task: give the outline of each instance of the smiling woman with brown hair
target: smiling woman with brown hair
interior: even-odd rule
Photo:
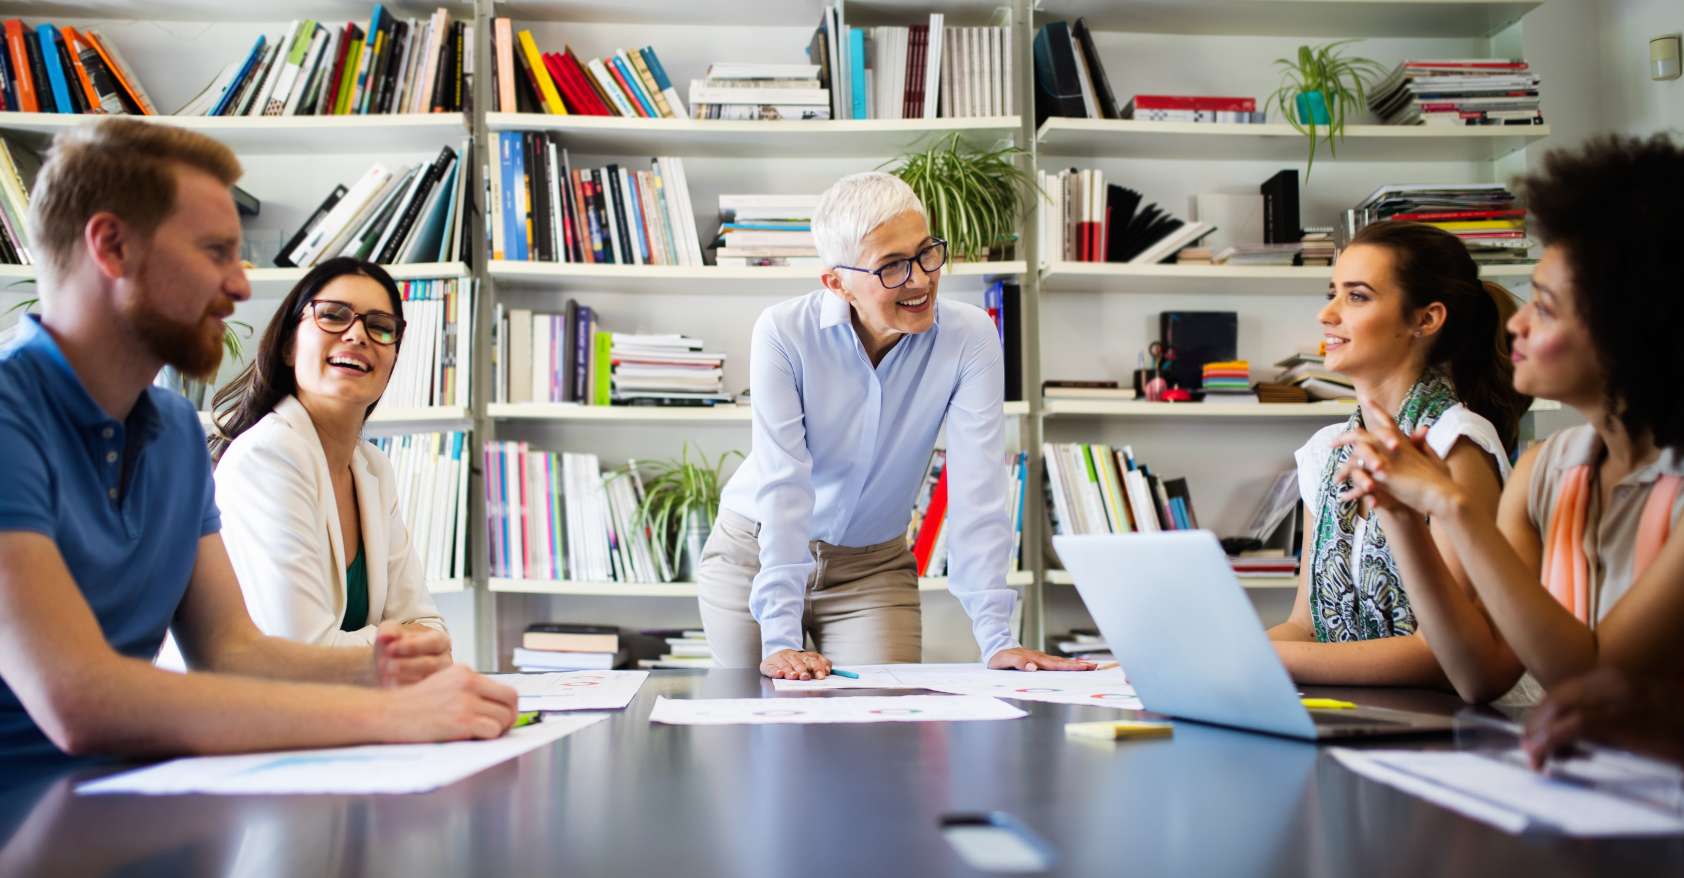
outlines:
[[[444,625],[427,590],[417,554],[397,508],[397,479],[388,459],[362,438],[364,422],[388,386],[403,335],[402,300],[395,283],[380,266],[341,256],[314,267],[286,297],[264,336],[255,361],[217,397],[219,435],[211,443],[219,458],[215,476],[226,542],[254,621],[267,633],[313,643],[344,645],[375,642],[382,621],[443,633]]]

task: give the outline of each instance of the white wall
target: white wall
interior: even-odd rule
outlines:
[[[1684,32],[1684,4],[1676,0],[1598,0],[1600,26],[1596,32],[1599,67],[1598,76],[1601,122],[1606,128],[1640,135],[1669,129],[1684,138],[1684,78],[1656,82],[1649,78],[1648,43],[1654,37]]]

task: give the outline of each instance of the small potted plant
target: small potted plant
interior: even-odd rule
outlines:
[[[725,463],[732,457],[743,458],[739,451],[725,452],[712,462],[700,455],[692,460],[690,444],[686,441],[679,459],[629,463],[615,477],[635,476],[640,480],[643,495],[638,511],[638,524],[650,528],[659,552],[671,560],[677,579],[692,580],[719,505]]]
[[[947,241],[954,260],[981,261],[997,257],[1018,240],[1019,219],[1030,194],[1035,189],[1034,180],[1014,162],[1025,151],[1010,144],[987,150],[973,149],[955,132],[924,149],[903,155],[886,164],[900,163],[891,172],[906,182],[919,197],[930,217],[930,233]]]
[[[1281,70],[1281,84],[1265,103],[1274,106],[1293,127],[1308,138],[1309,148],[1305,175],[1308,180],[1319,143],[1325,138],[1332,155],[1336,156],[1337,145],[1349,116],[1366,106],[1366,79],[1371,81],[1385,74],[1385,69],[1372,59],[1342,55],[1337,49],[1356,40],[1343,40],[1316,47],[1300,45],[1296,59],[1280,58],[1275,63]]]

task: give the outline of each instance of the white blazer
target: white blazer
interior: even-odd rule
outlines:
[[[292,395],[229,445],[215,470],[216,498],[222,521],[222,535],[253,620],[265,634],[333,647],[372,644],[381,621],[416,622],[442,631],[446,629],[426,586],[420,559],[399,513],[396,475],[389,460],[374,446],[360,441],[353,457],[352,473],[359,506],[369,594],[369,614],[365,624],[353,632],[340,630],[347,606],[347,556],[324,450],[306,408]]]

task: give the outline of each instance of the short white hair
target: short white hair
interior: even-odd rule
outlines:
[[[898,177],[882,171],[868,171],[843,177],[826,190],[818,200],[811,224],[816,247],[825,266],[855,265],[860,257],[863,239],[879,226],[906,212],[914,212],[927,222],[928,216],[923,204],[908,184]]]

